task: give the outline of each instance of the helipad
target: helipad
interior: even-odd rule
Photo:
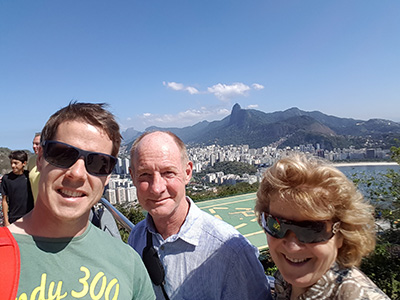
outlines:
[[[252,193],[241,195],[205,201],[197,202],[198,207],[204,211],[209,213],[214,216],[225,221],[233,226],[249,240],[254,245],[261,250],[267,248],[267,242],[265,233],[259,225],[254,214],[254,209],[256,197],[256,193]]]

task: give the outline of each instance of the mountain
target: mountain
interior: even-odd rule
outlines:
[[[219,121],[208,122],[204,121],[188,127],[180,128],[171,128],[149,127],[146,131],[160,130],[164,131],[168,130],[176,134],[188,145],[207,145],[215,143],[221,145],[238,144],[247,144],[253,148],[271,145],[282,147],[288,146],[292,147],[304,144],[320,144],[322,148],[329,150],[353,146],[357,148],[366,147],[380,147],[386,149],[393,145],[397,145],[395,139],[400,139],[400,124],[389,120],[373,119],[366,121],[347,118],[341,118],[324,114],[318,111],[307,112],[296,108],[270,113],[266,113],[252,109],[242,109],[239,104],[235,104],[230,115]]]
[[[136,130],[133,128],[127,128],[126,130],[121,132],[121,136],[122,136],[124,142],[127,143],[134,141],[137,137],[141,135],[141,132]]]

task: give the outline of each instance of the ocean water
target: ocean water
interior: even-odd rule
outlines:
[[[337,167],[337,168],[350,178],[354,174],[359,174],[364,173],[367,175],[372,175],[385,173],[390,169],[392,169],[396,171],[396,172],[400,172],[400,166],[398,165],[359,165],[355,166],[341,166]]]
[[[337,168],[345,174],[351,181],[354,177],[359,178],[368,178],[373,177],[377,180],[382,180],[382,187],[389,186],[388,182],[386,186],[386,179],[382,174],[386,174],[389,169],[393,169],[395,172],[400,173],[400,165],[358,165],[356,166],[341,166]],[[377,195],[371,196],[368,192],[368,190],[379,190],[374,186],[368,187],[362,184],[358,186],[359,190],[363,193],[366,198],[370,200],[372,204],[382,208],[391,208],[393,198],[389,195]]]

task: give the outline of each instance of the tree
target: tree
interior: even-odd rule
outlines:
[[[139,204],[138,206],[138,204],[134,206],[129,205],[131,206],[116,205],[116,208],[135,225],[145,218],[145,215]],[[127,242],[129,236],[129,232],[124,228],[122,226],[118,225],[122,240],[125,242]]]
[[[400,299],[400,236],[399,232],[400,210],[400,174],[391,169],[384,174],[373,176],[369,178],[365,175],[354,179],[354,181],[364,192],[366,196],[375,205],[377,213],[376,217],[382,222],[387,222],[391,225],[389,229],[382,231],[378,231],[377,244],[373,253],[368,257],[363,259],[360,269],[379,286],[387,295],[393,299]],[[391,147],[391,158],[400,165],[400,147]]]

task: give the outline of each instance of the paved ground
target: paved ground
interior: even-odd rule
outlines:
[[[267,248],[267,242],[265,233],[259,225],[254,214],[254,209],[256,197],[255,193],[248,194],[199,202],[196,203],[202,210],[212,215],[225,221],[233,226],[249,240],[254,245],[261,250]]]

